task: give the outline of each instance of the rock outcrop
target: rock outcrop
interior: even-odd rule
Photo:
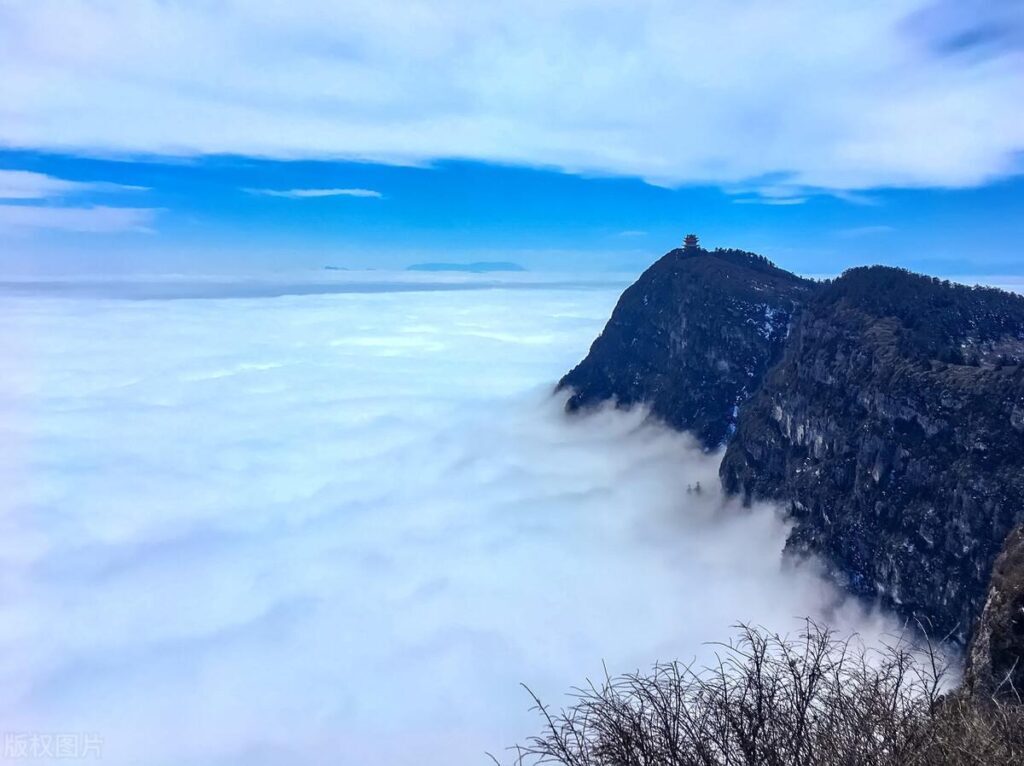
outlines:
[[[969,288],[887,267],[855,268],[832,282],[817,283],[797,277],[752,254],[735,251],[674,250],[661,259],[624,293],[605,329],[584,361],[562,379],[559,387],[571,387],[570,411],[611,399],[621,405],[643,403],[670,426],[693,432],[708,450],[727,444],[720,475],[727,492],[784,503],[794,522],[787,550],[817,554],[830,564],[835,577],[849,589],[926,623],[933,633],[965,643],[983,607],[992,566],[1010,530],[1024,521],[1024,297],[989,288]]]
[[[832,565],[835,576],[851,590],[925,622],[933,632],[964,642],[982,607],[992,565],[1009,530],[1024,519],[1024,299],[998,290],[958,286],[889,267],[853,269],[824,288],[804,310],[780,361],[739,416],[738,429],[722,461],[721,476],[726,491],[786,503],[795,524],[788,543],[789,551],[817,553]]]
[[[970,692],[978,696],[1019,704],[1024,700],[1024,525],[1016,528],[1008,537],[994,566],[986,600],[971,643],[965,677],[965,685]]]
[[[725,443],[733,432],[739,406],[759,387],[767,369],[780,358],[793,318],[812,293],[816,284],[774,266],[761,256],[735,250],[708,251],[696,248],[673,250],[656,262],[622,295],[604,331],[593,344],[587,357],[561,380],[559,387],[573,389],[567,405],[570,412],[609,400],[625,407],[644,402],[657,417],[676,428],[693,432],[706,448],[714,449]]]

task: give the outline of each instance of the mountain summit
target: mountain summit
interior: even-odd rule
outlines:
[[[665,254],[623,293],[604,331],[594,342],[587,357],[560,381],[558,388],[572,390],[567,406],[572,412],[610,400],[622,406],[646,403],[654,414],[673,427],[693,432],[707,450],[725,444],[734,430],[739,406],[759,387],[768,368],[780,358],[793,316],[813,293],[816,284],[777,267],[762,256],[738,250],[703,250],[695,242]]]

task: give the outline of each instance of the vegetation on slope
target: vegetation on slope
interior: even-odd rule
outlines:
[[[658,665],[652,671],[611,678],[575,691],[573,705],[555,714],[534,697],[545,730],[515,750],[517,764],[543,763],[579,766],[910,766],[1006,764],[1024,762],[1024,708],[1004,697],[979,699],[960,692],[945,693],[947,667],[938,648],[928,642],[917,648],[899,639],[875,651],[856,641],[839,641],[833,633],[809,621],[801,635],[792,639],[742,625],[737,639],[720,647],[716,664],[700,669],[676,662]]]

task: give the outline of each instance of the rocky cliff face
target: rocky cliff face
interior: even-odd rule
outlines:
[[[965,679],[967,688],[976,695],[1016,703],[1024,702],[1024,525],[1016,528],[1008,537],[994,566],[986,601],[972,640]]]
[[[603,333],[595,340],[586,358],[562,379],[558,387],[573,389],[567,406],[570,412],[610,400],[623,407],[645,402],[655,415],[677,429],[692,431],[708,450],[721,446],[732,435],[739,406],[758,388],[768,368],[780,358],[792,320],[816,284],[775,267],[761,256],[734,250],[676,250],[667,253],[623,293]]]
[[[965,640],[981,608],[992,565],[1009,530],[1024,516],[1024,299],[999,291],[961,287],[894,269],[876,267],[852,270],[823,289],[804,310],[781,359],[740,415],[737,431],[722,462],[721,477],[727,491],[785,502],[796,523],[787,546],[792,552],[815,552],[831,562],[835,576],[857,593],[879,599],[898,612],[927,620],[933,632]]]
[[[805,281],[747,252],[674,250],[662,258],[623,294],[609,323],[586,357],[559,385],[571,387],[570,411],[611,399],[624,406],[644,402],[669,425],[694,432],[708,449],[728,444],[720,472],[727,492],[782,502],[796,521],[787,547],[794,553],[813,552],[831,564],[834,576],[851,590],[930,624],[932,633],[965,642],[984,604],[992,565],[1009,531],[1024,520],[1024,298],[1001,291],[958,286],[899,270],[880,267],[854,269],[828,284]]]

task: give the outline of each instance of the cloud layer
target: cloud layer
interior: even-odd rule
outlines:
[[[7,296],[0,304],[0,337],[7,361],[0,391],[0,731],[89,733],[101,736],[105,764],[482,764],[482,752],[511,744],[536,728],[521,681],[552,701],[587,674],[631,669],[659,658],[694,657],[741,618],[786,630],[800,614],[825,615],[842,626],[877,630],[808,568],[783,569],[778,558],[786,530],[768,508],[724,507],[716,489],[716,457],[701,454],[685,437],[643,422],[643,413],[608,412],[568,421],[548,393],[551,382],[583,352],[609,312],[618,290],[565,288],[166,300]]]
[[[976,185],[1017,171],[1024,142],[1024,27],[1016,0],[953,2],[946,0],[756,0],[740,3],[591,0],[470,3],[463,0],[239,1],[211,4],[147,0],[125,3],[39,0],[31,3],[0,2],[1,141],[9,145],[66,150],[366,158],[407,164],[454,157],[558,167],[575,171],[635,175],[666,184],[700,181],[727,184],[764,180],[770,187],[857,189],[881,186]]]

